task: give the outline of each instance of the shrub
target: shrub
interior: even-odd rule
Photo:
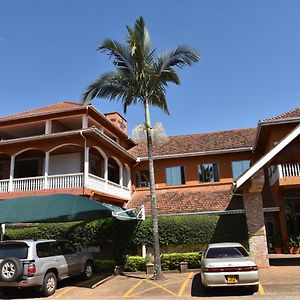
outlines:
[[[165,270],[178,270],[180,265],[180,262],[186,262],[188,263],[188,267],[189,269],[193,269],[200,268],[201,266],[201,254],[197,252],[192,252],[190,253],[182,253],[162,254],[161,257],[161,261],[162,269]]]
[[[136,272],[137,271],[146,271],[146,265],[148,261],[147,259],[140,256],[129,256],[127,259],[125,267],[125,270],[128,271]]]
[[[109,273],[113,272],[116,266],[116,262],[113,260],[102,260],[98,259],[96,260],[95,261],[95,265],[94,265],[96,274],[97,273]]]

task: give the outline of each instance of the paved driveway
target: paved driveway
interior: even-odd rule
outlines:
[[[273,266],[269,269],[264,269],[260,270],[260,287],[259,292],[253,295],[247,288],[229,288],[213,289],[204,293],[201,283],[200,275],[198,271],[192,271],[184,274],[176,273],[164,273],[165,279],[158,282],[152,280],[143,274],[130,273],[110,279],[99,276],[95,276],[91,281],[79,281],[75,279],[70,279],[61,283],[55,294],[47,299],[126,299],[173,299],[177,298],[186,299],[191,299],[191,297],[197,297],[212,299],[219,299],[224,296],[227,299],[244,299],[251,298],[272,299],[300,299],[300,266]],[[9,298],[14,299],[18,298],[31,299],[34,297],[39,297],[39,295],[31,291],[23,291],[25,290],[12,293]]]

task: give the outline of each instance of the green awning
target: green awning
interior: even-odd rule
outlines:
[[[98,202],[83,196],[67,194],[52,194],[54,195],[40,196],[36,196],[22,197],[0,201],[0,223],[16,223],[37,222],[41,223],[58,222],[81,221],[92,220],[100,218],[115,217],[122,220],[127,220],[135,218],[135,215],[131,212],[127,212],[122,208],[112,205]]]

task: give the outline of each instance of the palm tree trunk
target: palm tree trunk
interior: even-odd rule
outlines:
[[[151,131],[151,123],[148,102],[146,99],[145,104],[145,121],[147,138],[149,167],[150,189],[151,211],[152,217],[152,226],[153,236],[154,258],[154,279],[159,280],[163,279],[162,268],[161,270],[160,249],[159,242],[158,223],[157,208],[155,188],[154,166],[153,159],[153,145]]]

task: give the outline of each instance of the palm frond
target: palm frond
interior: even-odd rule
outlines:
[[[130,72],[133,72],[133,67],[130,52],[129,54],[128,48],[124,45],[114,40],[110,39],[105,39],[102,43],[102,44],[98,46],[97,50],[106,53],[110,54],[109,55],[114,57],[114,63],[117,67],[121,68]]]
[[[89,104],[93,98],[97,97],[100,98],[107,98],[111,101],[117,99],[122,99],[127,96],[130,85],[130,82],[128,82],[128,78],[120,76],[119,71],[111,72],[102,74],[102,75],[88,86],[86,90],[82,96],[81,102],[85,105]]]
[[[200,60],[200,57],[196,50],[195,50],[183,45],[180,45],[182,46],[178,46],[175,50],[165,52],[160,55],[158,59],[158,64],[159,64],[162,71],[167,70],[173,67],[178,67],[180,68],[186,65],[193,65],[191,64]]]

